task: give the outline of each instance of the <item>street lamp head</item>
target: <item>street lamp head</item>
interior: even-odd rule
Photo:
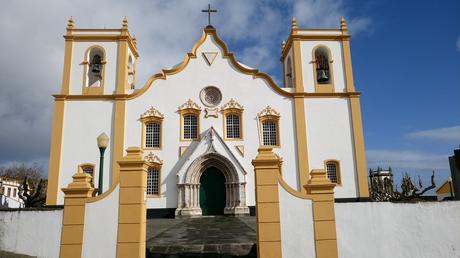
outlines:
[[[105,148],[103,149],[107,148],[109,141],[109,137],[104,133],[100,134],[97,138],[97,144],[99,148]]]

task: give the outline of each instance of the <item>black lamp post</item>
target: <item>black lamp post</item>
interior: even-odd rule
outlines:
[[[103,191],[103,171],[104,153],[106,148],[107,148],[109,142],[109,138],[104,132],[97,137],[97,144],[100,151],[100,161],[99,168],[98,187],[98,195],[101,195]]]

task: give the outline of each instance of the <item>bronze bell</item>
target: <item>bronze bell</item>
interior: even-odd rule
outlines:
[[[90,66],[91,64],[91,71],[96,74],[100,74],[101,72],[102,63],[101,56],[99,55],[95,55],[92,60]]]
[[[317,81],[320,82],[327,82],[329,79],[328,75],[325,70],[321,69],[323,70],[318,70],[317,73]]]

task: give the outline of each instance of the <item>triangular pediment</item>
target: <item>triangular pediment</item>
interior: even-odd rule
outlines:
[[[200,139],[200,141],[191,143],[188,147],[183,153],[175,167],[177,176],[179,182],[182,182],[187,170],[192,164],[194,162],[202,157],[212,155],[221,157],[226,160],[232,165],[239,175],[240,181],[245,181],[245,176],[247,173],[244,168],[241,164],[234,152],[225,142],[215,129],[212,127],[205,131]]]

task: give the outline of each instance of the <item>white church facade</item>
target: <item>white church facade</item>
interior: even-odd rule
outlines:
[[[61,92],[55,95],[47,200],[48,205],[64,204],[62,189],[72,182],[72,176],[77,171],[91,174],[96,188],[101,179],[99,175],[99,152],[95,139],[103,132],[110,138],[103,164],[103,192],[118,182],[120,168],[118,162],[124,155],[127,148],[133,146],[141,147],[146,158],[153,165],[148,169],[146,198],[148,209],[173,209],[176,216],[193,216],[219,214],[239,215],[248,214],[255,203],[254,168],[251,163],[260,146],[270,146],[282,159],[282,178],[294,190],[303,191],[312,169],[326,169],[330,180],[335,184],[335,198],[368,198],[368,189],[360,105],[360,93],[356,91],[353,82],[349,36],[344,19],[338,29],[300,29],[294,19],[288,39],[282,44],[281,63],[283,70],[283,85],[279,85],[268,75],[241,63],[220,38],[215,28],[208,26],[181,63],[153,75],[145,82],[136,81],[136,66],[139,55],[135,39],[130,35],[126,18],[121,29],[77,29],[70,18],[65,37],[65,54]]]

